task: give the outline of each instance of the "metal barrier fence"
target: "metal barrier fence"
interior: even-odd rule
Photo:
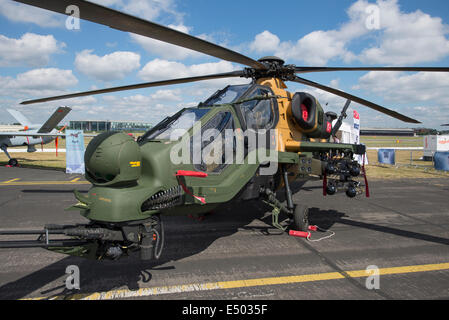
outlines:
[[[402,161],[396,161],[395,166],[410,166],[418,168],[434,168],[434,161],[432,157],[432,164],[430,165],[419,164],[414,161],[414,157],[413,155],[417,153],[415,152],[420,152],[420,153],[424,151],[424,147],[368,147],[367,150],[372,150],[376,151],[383,150],[407,151],[409,151],[410,152],[409,163],[405,163]],[[370,162],[374,164],[374,162],[373,161],[369,159]],[[382,163],[377,162],[376,164],[380,164]],[[398,159],[397,156],[396,159]]]

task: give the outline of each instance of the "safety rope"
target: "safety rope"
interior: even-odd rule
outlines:
[[[312,234],[310,231],[309,234],[307,238],[308,241],[313,242],[319,242],[323,240],[332,238],[335,234],[335,232],[328,230],[323,229],[317,226],[312,226],[315,227],[316,227],[316,229],[321,231],[324,232],[330,232],[331,234],[327,236],[323,237],[319,239],[312,240],[311,238]],[[312,227],[311,225],[309,228]]]

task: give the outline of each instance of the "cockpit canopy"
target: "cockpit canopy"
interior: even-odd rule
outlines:
[[[256,130],[273,128],[276,125],[277,103],[270,88],[251,83],[253,84],[233,85],[218,91],[196,108],[190,108],[182,110],[173,116],[165,119],[145,134],[140,140],[161,140],[178,139],[213,108],[225,105],[233,105],[240,121],[242,128]],[[241,103],[235,103],[240,101],[244,101]]]
[[[229,104],[238,101],[249,89],[253,85],[249,84],[239,85],[228,86],[224,89],[220,90],[215,93],[202,104],[208,106],[223,104]]]
[[[240,101],[244,101],[246,102],[236,104],[238,110],[243,119],[243,125],[248,129],[258,130],[263,129],[270,129],[274,126],[276,111],[275,113],[276,103],[276,99],[271,98],[265,99],[258,99],[262,97],[269,97],[273,95],[272,91],[268,87],[252,84],[248,84],[246,85],[236,85],[230,86],[218,91],[202,104],[204,106],[210,106],[234,103]],[[250,98],[256,98],[253,100]]]

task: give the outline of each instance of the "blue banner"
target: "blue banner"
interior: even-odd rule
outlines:
[[[435,168],[436,170],[445,171],[449,171],[449,152],[436,152],[434,156],[434,162]]]
[[[84,153],[85,152],[83,131],[79,130],[66,130],[66,172],[71,174],[76,173],[85,174]]]
[[[378,152],[378,162],[382,164],[386,164],[395,165],[395,150],[393,149],[380,149]]]

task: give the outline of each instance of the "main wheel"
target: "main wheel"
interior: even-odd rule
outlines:
[[[309,209],[307,206],[301,205],[296,205],[294,211],[293,221],[292,228],[297,231],[304,231],[304,232],[308,231],[309,223],[308,217],[309,215]]]
[[[10,159],[8,163],[10,166],[15,167],[19,164],[18,163],[17,159]]]

